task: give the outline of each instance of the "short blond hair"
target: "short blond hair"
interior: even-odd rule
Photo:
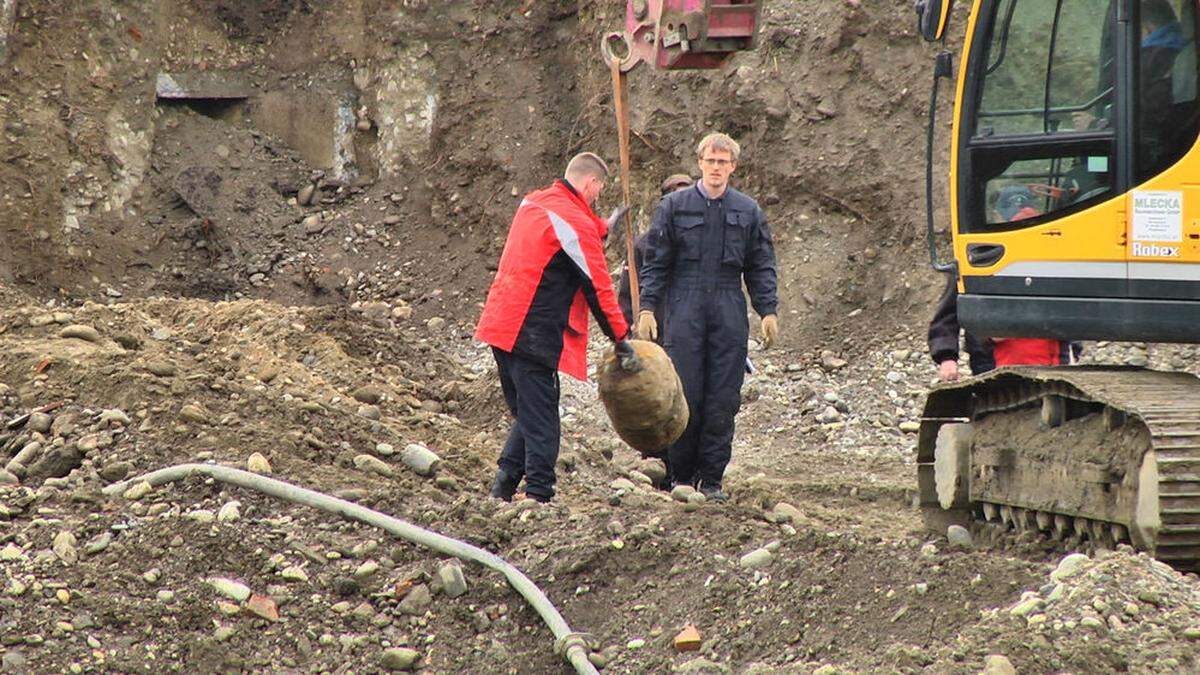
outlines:
[[[583,152],[574,156],[567,165],[564,175],[568,178],[581,178],[585,176],[592,176],[601,181],[607,181],[609,171],[606,163],[595,153]]]
[[[700,141],[697,147],[697,157],[702,159],[706,150],[723,151],[729,152],[733,161],[738,161],[740,154],[740,145],[732,138],[726,134],[718,132],[714,132],[707,135]]]

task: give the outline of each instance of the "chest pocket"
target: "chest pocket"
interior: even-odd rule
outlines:
[[[700,260],[701,254],[704,219],[703,214],[694,214],[682,212],[676,215],[674,221],[676,236],[677,256],[682,259],[689,260]]]
[[[748,241],[748,231],[752,214],[740,211],[727,211],[723,231],[722,264],[739,268],[744,266]]]

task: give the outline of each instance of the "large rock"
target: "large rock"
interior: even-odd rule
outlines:
[[[52,447],[48,450],[28,469],[28,478],[58,478],[65,477],[82,464],[83,457],[74,444]]]
[[[641,340],[630,340],[642,366],[638,372],[629,372],[620,367],[615,352],[609,351],[601,365],[598,373],[599,393],[614,428],[622,440],[644,454],[657,452],[679,438],[688,422],[689,412],[681,382],[670,359],[660,346],[652,342]]]
[[[1017,675],[1017,671],[1008,658],[1002,655],[994,654],[985,657],[984,662],[984,668],[979,675]]]

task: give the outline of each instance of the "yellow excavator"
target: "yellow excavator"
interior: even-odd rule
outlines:
[[[1200,343],[1200,167],[1196,0],[973,0],[956,73],[950,51],[937,55],[930,107],[926,171],[929,251],[934,269],[957,276],[957,315],[963,328],[981,337]],[[1063,539],[1069,547],[1110,547],[1124,542],[1184,570],[1200,567],[1200,381],[1192,375],[1126,367],[1004,367],[983,376],[936,386],[925,401],[917,452],[920,503],[931,530],[976,522]],[[939,261],[934,222],[933,157],[939,81],[953,79],[956,84],[949,158],[949,217],[954,261]],[[951,0],[921,0],[917,5],[919,31],[926,40],[944,42],[952,13]]]

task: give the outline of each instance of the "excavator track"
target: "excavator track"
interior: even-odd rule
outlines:
[[[1200,378],[1187,374],[1118,367],[1006,367],[980,377],[934,387],[926,401],[918,439],[917,458],[920,501],[928,528],[943,533],[948,524],[988,521],[1021,531],[1038,531],[1050,537],[1103,548],[1126,543],[1178,568],[1193,571],[1200,567]]]

